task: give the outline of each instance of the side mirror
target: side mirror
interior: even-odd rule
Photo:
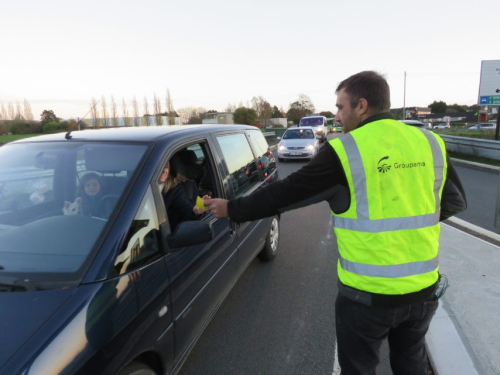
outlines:
[[[173,252],[178,251],[185,247],[199,244],[211,241],[214,237],[214,232],[210,223],[203,221],[187,221],[179,224],[174,233],[166,235],[166,240],[169,248],[169,252]],[[163,223],[161,226],[161,233],[164,238],[168,228],[168,223]]]
[[[275,137],[279,140],[281,140],[281,137]]]

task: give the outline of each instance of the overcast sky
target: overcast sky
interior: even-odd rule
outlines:
[[[392,108],[402,107],[404,95],[404,72],[407,71],[406,106],[426,106],[435,100],[468,105],[477,103],[481,60],[500,60],[500,50],[498,46],[500,5],[499,0],[465,1],[437,0],[412,2],[381,0],[322,1],[264,0],[241,1],[229,0],[89,0],[83,1],[61,0],[0,0],[0,103],[29,100],[36,120],[44,109],[52,109],[60,118],[81,117],[88,111],[91,97],[113,96],[119,105],[124,97],[131,112],[130,102],[135,94],[143,113],[142,99],[147,96],[151,113],[154,93],[161,97],[164,108],[166,90],[169,89],[176,109],[188,106],[196,106],[223,111],[229,104],[247,104],[253,96],[262,96],[272,104],[286,109],[301,93],[311,98],[318,112],[329,110],[335,113],[335,87],[343,79],[362,70],[377,70],[385,75],[391,87]]]

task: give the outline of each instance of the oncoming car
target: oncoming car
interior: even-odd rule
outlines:
[[[319,140],[315,137],[314,128],[310,127],[296,127],[287,129],[280,141],[278,145],[278,158],[281,162],[286,159],[305,159],[310,160],[317,153],[319,146]]]
[[[298,127],[313,127],[317,138],[324,142],[327,140],[327,120],[325,116],[308,116],[300,119]]]
[[[238,225],[228,220],[217,219],[208,210],[196,220],[181,221],[172,231],[160,184],[167,161],[186,177],[181,186],[194,209],[201,195],[231,199],[246,195],[279,178],[275,160],[261,132],[254,127],[232,125],[214,126],[167,126],[90,130],[41,136],[7,144],[0,148],[0,291],[0,348],[0,375],[75,374],[159,375],[176,373],[205,327],[248,264],[256,257],[268,262],[277,255],[279,240],[279,216]],[[89,200],[82,199],[82,184],[91,178],[95,181],[90,185],[97,211],[86,210]]]

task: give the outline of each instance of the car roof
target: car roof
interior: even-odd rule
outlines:
[[[293,126],[295,127],[291,127],[287,129],[287,131],[291,129],[298,130],[309,129],[313,131],[314,131],[314,127],[310,126],[303,126],[297,127],[299,126]]]
[[[64,141],[68,133],[72,141],[117,141],[138,142],[151,141],[172,134],[177,134],[181,133],[188,134],[205,134],[208,132],[237,130],[258,130],[255,126],[241,125],[174,125],[172,126],[167,125],[163,126],[133,127],[105,128],[66,132],[44,135],[22,139],[12,143],[51,141]]]

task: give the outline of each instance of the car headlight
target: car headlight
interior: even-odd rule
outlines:
[[[311,144],[307,146],[307,150],[309,151],[313,151],[314,149],[314,145]]]
[[[319,128],[318,130],[317,128],[317,132],[323,132],[323,129]]]
[[[279,151],[284,151],[286,148],[284,145],[279,145]]]

